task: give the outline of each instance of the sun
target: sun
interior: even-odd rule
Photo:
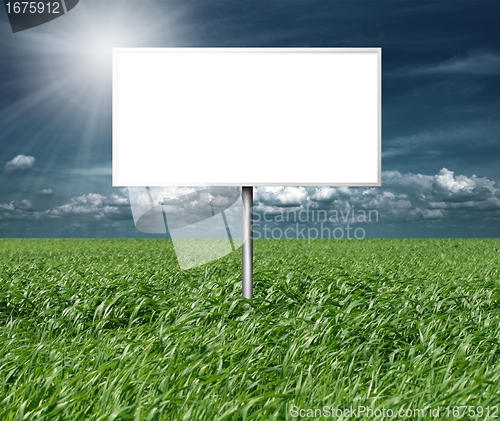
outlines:
[[[110,139],[112,83],[112,50],[116,47],[171,47],[182,41],[173,36],[172,27],[182,25],[185,11],[179,10],[172,13],[156,10],[159,6],[153,2],[145,2],[139,8],[135,2],[98,0],[81,3],[67,14],[46,24],[15,34],[9,46],[12,54],[20,58],[13,64],[12,77],[0,79],[0,94],[12,95],[12,86],[15,86],[15,94],[8,109],[2,110],[0,117],[12,127],[27,127],[22,130],[23,141],[28,150],[36,143],[43,141],[47,148],[46,162],[66,160],[67,146],[73,143],[78,150],[78,161],[81,166],[95,166],[95,150],[103,150],[95,143]]]
[[[81,4],[66,15],[54,21],[55,32],[40,30],[39,37],[31,43],[31,47],[43,52],[43,89],[52,86],[57,97],[62,97],[69,102],[85,108],[108,107],[110,103],[112,79],[112,49],[119,47],[153,47],[172,46],[176,41],[169,30],[172,20],[182,19],[179,15],[154,12],[157,6],[152,2],[148,2],[148,7],[139,7],[134,3],[124,1],[112,2],[97,1]]]

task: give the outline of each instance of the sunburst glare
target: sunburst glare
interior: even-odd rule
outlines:
[[[6,127],[4,135],[8,136],[17,127],[24,125],[30,119],[29,130],[23,130],[24,139],[17,139],[24,144],[23,150],[27,153],[43,141],[47,147],[37,155],[37,160],[46,164],[48,168],[58,168],[57,164],[71,156],[73,162],[66,164],[89,169],[96,164],[96,155],[103,152],[102,142],[110,140],[112,69],[112,49],[116,47],[164,47],[175,46],[178,41],[173,36],[174,27],[183,21],[185,9],[178,7],[170,13],[158,10],[158,5],[152,2],[144,2],[139,8],[134,1],[88,1],[75,7],[70,13],[48,24],[17,34],[11,45],[24,60],[11,69],[6,69],[13,75],[8,78],[10,84],[16,87],[16,96],[12,98],[8,109],[3,110],[0,116]],[[7,92],[12,96],[12,89],[4,82],[0,87],[0,93]]]

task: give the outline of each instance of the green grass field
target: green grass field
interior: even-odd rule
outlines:
[[[247,309],[241,296],[241,267],[239,251],[209,265],[180,272],[169,240],[60,240],[0,240],[0,420],[293,420],[291,408],[345,408],[362,406],[387,409],[441,407],[441,419],[446,419],[444,407],[456,405],[482,406],[485,411],[500,402],[500,240],[313,240],[259,240],[254,243],[254,309]]]

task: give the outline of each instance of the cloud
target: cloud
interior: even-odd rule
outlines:
[[[455,158],[459,162],[479,162],[482,169],[485,163],[494,163],[497,155],[499,145],[498,134],[500,130],[500,122],[489,120],[481,120],[473,123],[467,123],[431,130],[424,130],[410,135],[390,137],[384,140],[384,149],[381,156],[385,159],[395,159],[399,162],[399,157],[404,156],[409,157],[413,160],[418,159],[441,161]]]
[[[269,187],[256,190],[258,195],[257,200],[269,206],[290,207],[299,206],[307,198],[308,194],[306,188],[302,187]]]
[[[114,194],[109,198],[97,193],[91,193],[71,198],[69,202],[63,205],[47,210],[35,213],[34,216],[37,219],[50,218],[74,217],[72,218],[88,217],[94,220],[100,220],[108,217],[112,219],[122,219],[124,216],[129,217],[130,213],[127,206],[127,211],[124,213],[122,208],[128,204],[128,199],[120,195]]]
[[[470,201],[479,202],[483,202],[494,196],[496,192],[495,182],[486,178],[480,178],[476,176],[469,178],[462,175],[455,176],[453,172],[443,168],[433,180],[433,197],[435,201],[452,202],[466,202]]]
[[[39,194],[44,195],[53,195],[54,193],[52,189],[42,189],[39,193]]]
[[[92,176],[112,176],[112,170],[110,165],[103,166],[98,166],[86,168],[72,168],[64,171],[72,175],[85,176],[85,177]]]
[[[11,201],[10,203],[0,204],[0,221],[16,220],[23,219],[32,219],[33,215],[32,209],[33,207],[32,203],[28,199],[24,199],[20,201]]]
[[[3,211],[13,211],[15,209],[14,202],[13,200],[12,202],[4,204],[0,204],[0,212]]]
[[[424,75],[447,74],[463,74],[486,75],[494,75],[500,73],[500,55],[486,52],[479,53],[472,53],[465,57],[454,57],[446,61],[436,64],[417,67],[397,72],[397,74],[404,75]]]
[[[108,219],[113,220],[121,220],[131,218],[129,203],[126,194],[126,189],[120,189],[117,194],[112,194],[109,198],[103,195],[95,193],[91,193],[71,198],[67,203],[53,208],[42,210],[36,209],[30,201],[26,199],[19,201],[13,201],[9,203],[0,204],[0,221],[15,219],[19,220],[22,219],[40,222],[50,220],[67,219],[74,220],[74,223],[81,223],[101,221]]]
[[[33,207],[32,203],[28,200],[26,199],[24,199],[17,205],[19,209],[24,210],[28,210],[32,208]]]
[[[292,213],[310,213],[322,211],[330,215],[339,214],[339,220],[330,222],[341,225],[355,221],[342,221],[341,215],[374,211],[377,215],[370,220],[378,223],[380,228],[396,223],[414,223],[412,232],[418,233],[419,224],[433,224],[437,227],[466,227],[474,222],[488,226],[497,226],[500,222],[500,187],[495,179],[474,175],[470,176],[455,173],[443,167],[437,174],[431,175],[386,171],[382,173],[382,187],[256,187],[254,197],[254,215],[260,224],[276,221],[276,216]],[[117,189],[108,196],[97,193],[91,193],[73,197],[61,205],[47,209],[38,209],[27,199],[0,204],[0,222],[21,221],[37,230],[44,230],[48,233],[56,232],[60,235],[70,232],[76,236],[84,235],[91,236],[121,233],[126,236],[139,235],[129,203],[129,189]],[[185,188],[153,191],[153,202],[157,204],[167,199],[168,205],[164,206],[170,224],[184,226],[176,221],[191,222],[190,218],[195,217],[192,208],[206,200],[203,191]],[[224,207],[240,193],[221,188],[212,192],[215,206]],[[227,220],[241,222],[241,208],[227,211]],[[150,201],[147,193],[140,192],[134,200],[150,209]],[[313,225],[319,221],[309,218],[305,223]],[[212,214],[210,206],[205,206],[208,217]],[[286,224],[293,219],[276,223]],[[174,196],[182,193],[188,193],[178,196],[176,201]],[[163,225],[163,215],[159,220]]]
[[[27,170],[31,169],[35,165],[36,161],[34,157],[30,156],[21,155],[17,155],[17,156],[7,163],[4,168],[4,171],[8,173],[29,171]]]
[[[463,175],[457,175],[452,171],[444,168],[435,175],[427,175],[387,171],[382,174],[382,187],[317,187],[257,188],[255,213],[270,215],[277,215],[285,212],[305,210],[312,211],[325,210],[329,212],[363,211],[376,210],[382,221],[388,222],[444,219],[449,220],[458,220],[490,217],[497,218],[500,210],[500,188],[495,180],[474,175],[470,177]],[[295,208],[290,209],[291,202]]]

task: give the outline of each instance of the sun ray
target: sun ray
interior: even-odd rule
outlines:
[[[0,128],[3,138],[12,140],[10,149],[4,150],[2,156],[5,160],[12,159],[11,153],[36,155],[37,163],[36,171],[44,170],[54,173],[54,177],[60,177],[63,170],[102,166],[110,161],[111,123],[112,47],[150,47],[173,46],[178,42],[169,28],[181,25],[185,9],[176,6],[172,13],[158,13],[158,5],[149,2],[138,9],[135,3],[120,0],[107,2],[97,1],[86,1],[63,17],[43,26],[18,34],[9,47],[11,53],[22,58],[6,69],[12,77],[4,78],[0,82],[0,94],[9,106],[0,108]],[[90,183],[83,176],[74,182],[82,185]],[[73,189],[78,190],[78,185],[72,184]]]

